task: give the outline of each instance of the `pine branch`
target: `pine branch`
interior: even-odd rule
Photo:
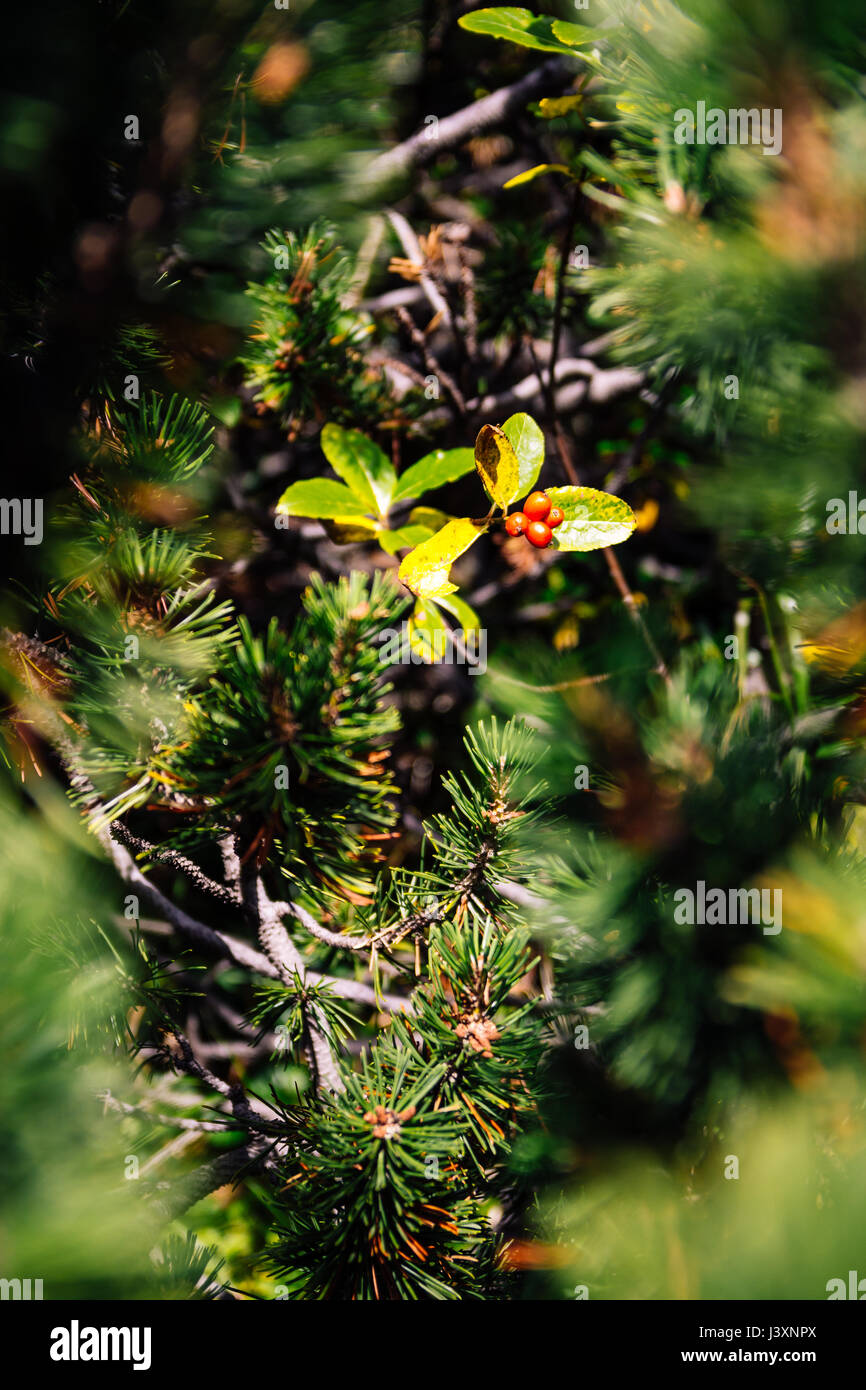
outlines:
[[[258,937],[266,955],[276,969],[279,979],[292,989],[298,984],[302,990],[306,977],[305,968],[301,957],[281,923],[279,908],[283,905],[271,903],[259,875],[247,874],[241,878],[245,909],[257,924]],[[344,1089],[344,1084],[323,1027],[324,1020],[320,1009],[313,1003],[305,1006],[310,1063],[317,1090],[325,1092],[338,1092]]]

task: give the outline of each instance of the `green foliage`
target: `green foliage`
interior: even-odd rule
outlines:
[[[9,453],[47,507],[46,544],[24,572],[36,618],[31,635],[17,595],[3,599],[4,759],[25,789],[0,788],[2,1113],[4,1259],[46,1278],[46,1296],[215,1297],[228,1291],[322,1299],[573,1298],[819,1298],[861,1258],[866,1144],[862,1074],[866,621],[860,512],[864,239],[863,17],[845,0],[598,4],[592,28],[509,6],[461,15],[458,27],[396,0],[213,12],[117,2],[91,53],[66,17],[43,56],[57,91],[10,95],[1,164],[13,235],[0,282],[20,278],[2,322]],[[676,143],[677,113],[696,104],[784,109],[784,152]],[[426,111],[452,112],[538,68],[551,75],[552,94],[457,143],[415,140]],[[418,250],[388,265],[365,171],[378,147],[399,145]],[[678,916],[678,898],[701,884],[722,894],[781,893],[781,926]],[[383,673],[410,650],[432,664],[482,622],[458,590],[472,580],[492,650],[486,682],[449,671]],[[566,514],[542,560],[497,532],[509,509],[538,484]],[[119,149],[119,110],[139,110],[160,160]],[[197,69],[188,147],[171,147],[176,94],[190,91],[188,63]],[[434,408],[400,387],[424,367],[446,389]],[[154,1262],[160,1226],[215,1191],[184,1235],[171,1232]],[[368,545],[343,579],[331,543]],[[497,421],[531,394],[559,456],[528,413]],[[459,741],[470,685],[483,721]],[[51,778],[63,765],[75,810]],[[488,501],[470,503],[474,467]]]
[[[155,748],[138,799],[151,798],[158,787],[168,796],[191,797],[195,820],[186,835],[192,841],[212,840],[215,834],[234,830],[245,847],[257,846],[261,856],[270,855],[294,876],[304,870],[363,893],[370,885],[363,867],[372,857],[365,837],[386,831],[393,823],[392,782],[378,760],[370,760],[397,725],[396,711],[385,705],[377,636],[403,606],[392,585],[380,575],[369,588],[358,573],[329,589],[315,576],[304,602],[305,611],[288,634],[273,619],[264,635],[256,637],[242,619],[237,642],[228,646],[205,686],[188,698],[176,742]]]
[[[161,1236],[157,1214],[139,1201],[138,1183],[125,1181],[131,1139],[108,1120],[98,1098],[126,1086],[127,1070],[115,1043],[129,1044],[128,1015],[135,991],[160,968],[131,948],[111,919],[114,905],[97,861],[59,787],[44,777],[39,793],[42,815],[23,813],[5,776],[0,783],[0,867],[4,889],[0,903],[0,1033],[6,1063],[0,1079],[0,1139],[4,1176],[0,1205],[5,1277],[42,1279],[45,1300],[165,1297],[150,1257]],[[192,1264],[184,1271],[175,1265],[171,1297],[195,1297]]]
[[[544,436],[536,422],[528,414],[517,414],[508,419],[501,428],[486,424],[479,432],[475,446],[475,467],[492,504],[490,515],[478,521],[454,518],[402,560],[399,572],[400,579],[426,606],[456,592],[456,586],[448,580],[453,562],[487,531],[497,507],[506,515],[509,505],[533,489],[544,461]],[[553,504],[561,506],[566,518],[552,540],[554,548],[563,551],[584,551],[620,543],[629,537],[636,523],[630,508],[618,498],[589,488],[561,487],[547,490]]]
[[[362,314],[344,307],[355,273],[352,261],[338,249],[333,228],[315,223],[302,239],[291,231],[270,230],[261,247],[272,265],[264,281],[249,283],[248,295],[256,315],[255,328],[241,357],[246,380],[262,410],[274,411],[292,436],[306,420],[327,417],[335,422],[377,420],[388,410],[388,394],[382,379],[369,371],[362,350],[373,326]]]
[[[391,505],[457,479],[475,467],[492,503],[506,514],[508,505],[534,488],[544,461],[544,435],[535,420],[521,412],[507,419],[501,429],[487,424],[481,429],[474,449],[436,450],[410,467],[399,479],[383,452],[365,435],[329,424],[322,431],[322,450],[343,482],[319,479],[292,483],[277,503],[277,515],[317,517],[327,523],[332,538],[346,542],[376,538],[389,554],[411,549],[401,562],[399,577],[417,598],[408,633],[413,648],[427,661],[436,661],[436,635],[446,639],[438,645],[440,655],[447,650],[447,628],[438,607],[458,618],[464,636],[479,626],[478,617],[464,599],[445,601],[457,591],[448,578],[451,564],[487,531],[492,516],[482,519],[448,518],[418,507],[409,515],[409,525],[392,529],[389,516]],[[594,489],[554,488],[549,495],[565,510],[566,519],[553,544],[557,550],[587,550],[624,541],[634,528],[634,517],[624,502]]]
[[[597,38],[595,32],[574,24],[536,15],[527,9],[518,7],[496,7],[474,11],[460,17],[459,24],[469,31],[516,43],[523,47],[554,53],[571,55],[580,44],[592,42]]]
[[[495,884],[499,875],[520,870],[537,790],[524,781],[533,750],[526,734],[512,725],[500,730],[494,722],[467,739],[474,774],[445,781],[453,809],[435,820],[431,867],[419,873],[396,873],[390,894],[377,904],[375,918],[383,941],[408,930],[422,934],[426,959],[425,977],[407,1001],[407,1008],[374,1043],[359,1070],[345,1073],[345,1090],[326,1108],[308,1106],[292,1117],[292,1159],[283,1170],[288,1195],[276,1207],[280,1238],[269,1257],[277,1278],[296,1296],[322,1298],[450,1298],[492,1296],[504,1281],[496,1262],[497,1242],[487,1215],[493,1173],[501,1170],[514,1135],[532,1120],[543,1024],[532,1003],[512,1004],[513,989],[532,965],[526,932],[510,918]],[[517,811],[513,799],[517,793],[526,811]]]
[[[328,462],[343,481],[340,485],[327,478],[292,483],[282,495],[276,507],[277,516],[308,516],[337,524],[327,527],[333,539],[346,542],[375,538],[392,555],[434,534],[417,508],[409,517],[410,526],[393,526],[391,508],[456,480],[473,470],[475,457],[470,449],[434,450],[406,469],[399,478],[387,457],[373,440],[356,430],[345,430],[330,422],[321,429],[321,445]]]

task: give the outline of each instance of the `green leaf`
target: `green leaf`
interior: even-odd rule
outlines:
[[[480,628],[480,618],[470,604],[458,596],[453,594],[448,596],[436,596],[430,600],[456,618],[463,632],[469,632]]]
[[[444,657],[449,649],[446,624],[433,601],[418,599],[407,623],[409,645],[422,660],[429,664],[433,664]]]
[[[448,576],[450,568],[455,559],[469,548],[486,529],[485,525],[476,524],[467,518],[449,521],[442,529],[403,559],[399,568],[398,577],[417,597],[426,598],[455,592],[456,587],[449,582]]]
[[[277,504],[276,511],[284,515],[317,518],[331,518],[336,519],[362,517],[371,509],[368,503],[362,503],[354,493],[343,484],[329,479],[314,479],[294,483],[287,488]]]
[[[572,45],[563,42],[555,36],[553,27],[554,21],[548,16],[536,16],[528,9],[513,7],[496,7],[472,11],[458,20],[459,25],[468,31],[510,41],[529,48],[547,52],[572,53]]]
[[[397,502],[406,498],[417,497],[471,472],[474,465],[473,451],[468,448],[455,448],[450,450],[436,450],[429,453],[403,473],[398,482],[392,501]]]
[[[544,174],[556,172],[560,172],[572,177],[567,166],[559,164],[538,164],[512,177],[503,184],[503,189],[510,189],[529,182]]]
[[[395,555],[401,550],[418,546],[428,539],[435,533],[433,528],[421,525],[410,525],[392,530],[382,529],[377,532],[377,539],[381,547],[390,555]]]
[[[553,548],[564,551],[589,551],[621,543],[631,535],[636,525],[636,519],[630,507],[621,499],[608,493],[590,488],[565,486],[545,489],[552,505],[561,507],[565,515],[563,523],[553,531]]]
[[[321,435],[321,448],[334,470],[348,485],[357,498],[364,503],[364,510],[373,510],[385,517],[397,482],[395,471],[390,461],[377,444],[359,431],[345,429],[330,423],[323,427]]]
[[[518,459],[510,441],[502,429],[488,424],[480,430],[475,443],[475,464],[488,495],[496,505],[506,508],[517,495],[520,479]]]
[[[567,21],[554,19],[551,26],[554,36],[571,48],[578,48],[584,45],[601,41],[605,36],[601,31]]]
[[[537,479],[544,461],[545,447],[543,431],[531,416],[525,413],[519,413],[512,416],[503,424],[502,429],[517,457],[519,474],[519,483],[515,498],[524,497],[533,487]]]

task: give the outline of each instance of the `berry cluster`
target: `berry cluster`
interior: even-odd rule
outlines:
[[[552,531],[564,521],[564,511],[559,507],[553,506],[546,493],[538,491],[531,494],[527,499],[522,510],[507,517],[505,523],[506,532],[512,536],[525,535],[527,540],[536,548],[545,548],[552,542]]]

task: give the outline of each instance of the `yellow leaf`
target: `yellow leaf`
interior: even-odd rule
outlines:
[[[518,458],[503,430],[489,424],[482,427],[477,437],[475,445],[475,465],[487,492],[491,499],[504,510],[518,494],[520,483],[520,474]]]
[[[542,98],[539,103],[539,113],[546,119],[550,119],[564,115],[580,107],[584,99],[583,93],[575,93],[556,98]]]
[[[866,603],[862,601],[825,626],[821,631],[801,645],[801,654],[808,663],[817,665],[831,674],[839,676],[860,664],[866,654]]]
[[[648,532],[656,523],[659,513],[659,504],[654,498],[647,498],[635,513],[636,519],[636,531],[641,532]]]
[[[556,172],[570,174],[568,167],[560,164],[539,164],[512,177],[503,185],[503,189],[510,189],[529,182],[544,174]]]
[[[455,559],[467,550],[487,528],[482,524],[476,524],[467,518],[450,520],[442,529],[407,555],[399,566],[398,577],[417,597],[426,598],[454,592],[456,587],[448,581],[449,570]]]

